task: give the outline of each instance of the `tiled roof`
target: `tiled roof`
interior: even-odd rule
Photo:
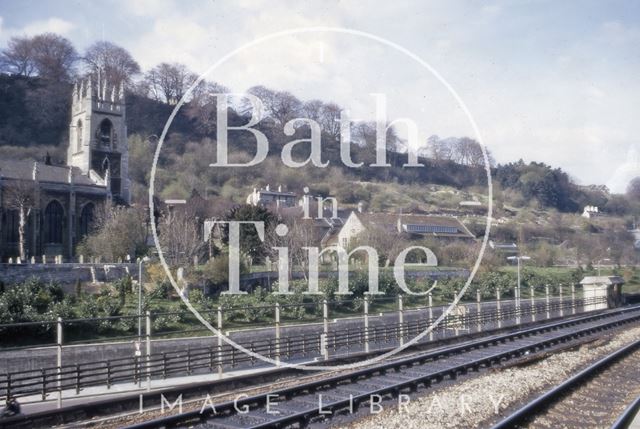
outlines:
[[[398,221],[399,219],[402,226],[425,226],[430,227],[428,232],[423,234],[438,236],[463,237],[474,238],[473,234],[455,217],[414,214],[373,213],[365,213],[353,212],[365,225],[373,225],[388,230],[397,230]],[[438,232],[430,232],[432,231],[440,231]]]

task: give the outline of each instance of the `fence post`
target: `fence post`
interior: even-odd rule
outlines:
[[[62,318],[58,316],[57,321],[57,384],[58,390],[57,407],[61,409],[62,403],[62,373],[61,369],[62,365],[62,355],[63,333],[63,327]]]
[[[365,295],[364,300],[364,344],[365,352],[369,352],[370,350],[369,339],[369,297]]]
[[[321,336],[321,353],[326,361],[329,357],[328,336],[328,303],[325,298],[323,301],[323,332]]]
[[[521,305],[521,288],[519,284],[515,289],[515,294],[514,292],[515,300],[515,305],[516,325],[520,325],[521,321],[521,316],[522,312]]]
[[[150,383],[151,385],[151,366],[150,368],[151,362],[150,363],[151,355],[151,326],[152,328],[151,319],[151,314],[148,309],[146,312],[145,325],[146,323],[146,364],[147,386],[147,391],[151,390]]]
[[[402,295],[398,295],[398,306],[399,334],[399,344],[402,346],[404,343],[404,316],[403,301],[403,297]]]
[[[477,300],[476,307],[477,328],[478,333],[482,331],[481,314],[481,293],[480,289],[477,289],[476,294],[476,302]]]
[[[549,288],[549,284],[545,285],[545,292],[546,298],[545,296],[546,302],[546,318],[549,319],[550,317],[550,303]]]
[[[530,286],[530,293],[531,313],[531,319],[532,321],[536,321],[536,317],[535,298],[535,291],[534,286]]]
[[[562,284],[559,284],[559,292],[560,310],[560,317],[563,317],[564,313],[563,304],[563,297]]]
[[[278,364],[280,363],[280,333],[281,335],[280,328],[280,304],[276,302],[275,307],[275,359]]]
[[[428,294],[428,308],[429,322],[429,326],[433,324],[433,299],[432,294],[430,291]],[[433,328],[429,334],[429,341],[433,341],[434,336],[433,332]]]
[[[572,283],[571,286],[571,291],[572,309],[572,314],[576,314],[576,305],[575,288],[575,284]]]
[[[223,373],[222,340],[223,319],[222,308],[223,307],[219,306],[217,312],[217,328],[218,332],[217,345],[218,374],[221,379]]]
[[[500,288],[496,288],[496,313],[498,328],[501,328],[502,324],[501,317],[501,309],[500,292]]]
[[[41,370],[42,384],[42,401],[46,401],[47,389],[47,378],[46,371],[43,367]],[[10,380],[11,374],[7,372],[7,402],[10,398]]]

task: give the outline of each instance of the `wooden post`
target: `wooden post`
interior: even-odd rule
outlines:
[[[576,303],[575,288],[575,284],[571,284],[571,291],[572,309],[572,314],[576,314]]]
[[[218,332],[217,347],[218,375],[221,379],[223,372],[223,368],[222,345],[222,339],[223,319],[222,308],[223,307],[219,306],[217,312],[217,328]]]
[[[150,368],[151,362],[150,363],[151,355],[151,326],[152,328],[151,319],[151,314],[149,310],[146,311],[146,316],[145,320],[146,324],[146,348],[145,352],[146,356],[146,364],[147,386],[147,391],[151,391],[151,366]]]
[[[58,317],[57,320],[57,358],[57,382],[58,390],[57,407],[61,409],[62,403],[62,358],[63,336],[63,323],[62,318]]]
[[[275,359],[278,364],[280,363],[280,334],[281,336],[280,327],[280,304],[276,302],[275,307]]]
[[[369,352],[370,350],[369,339],[369,297],[365,295],[364,300],[364,344],[365,352]]]
[[[433,324],[433,299],[432,294],[430,291],[428,294],[428,309],[429,321],[429,325]],[[429,341],[433,341],[434,337],[433,330],[429,333]]]
[[[476,307],[477,327],[477,331],[480,332],[482,331],[481,314],[481,293],[480,289],[477,289],[476,294],[476,302],[477,300]]]
[[[500,292],[500,288],[496,288],[496,312],[497,318],[498,328],[501,328],[502,324],[501,317],[501,309]]]
[[[516,325],[520,325],[521,321],[521,295],[520,297],[521,292],[520,285],[519,282],[515,290],[515,306],[516,312],[515,310],[516,320]]]
[[[530,289],[531,317],[532,321],[534,321],[536,320],[535,297],[535,290],[533,286],[531,286]]]
[[[563,317],[564,313],[563,304],[563,295],[562,284],[559,284],[559,292],[560,310],[560,317]]]
[[[402,295],[398,295],[398,307],[399,329],[399,344],[402,346],[404,343],[404,316],[403,301],[403,297]]]
[[[325,360],[329,358],[328,335],[328,303],[325,298],[323,301],[323,333],[321,336],[321,352]]]
[[[549,319],[550,317],[550,300],[549,289],[549,285],[545,285],[546,312],[546,318]]]

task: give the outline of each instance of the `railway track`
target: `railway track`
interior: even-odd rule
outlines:
[[[387,398],[414,391],[446,379],[453,379],[470,371],[478,371],[524,355],[534,353],[603,331],[640,320],[640,305],[604,314],[584,317],[532,328],[452,347],[447,349],[396,360],[307,383],[222,403],[129,426],[130,429],[182,427],[209,428],[240,428],[303,427],[320,420],[327,422],[335,414],[352,412],[365,405],[369,405],[373,398]]]
[[[625,410],[627,404],[637,398],[640,393],[640,373],[639,369],[640,351],[640,339],[621,348],[599,360],[568,379],[564,382],[532,400],[495,425],[492,429],[504,429],[516,427],[580,429],[594,427],[610,427],[621,428],[631,421],[633,406],[637,410],[637,401],[633,402],[632,406]]]

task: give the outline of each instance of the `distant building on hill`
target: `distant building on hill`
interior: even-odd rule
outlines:
[[[498,252],[508,254],[517,254],[518,252],[518,247],[516,243],[504,243],[496,242],[492,240],[489,240],[489,244],[490,248]]]
[[[366,213],[354,211],[350,214],[338,235],[338,244],[343,247],[348,247],[357,236],[368,230],[372,232],[379,230],[400,235],[405,235],[409,238],[433,237],[443,239],[474,240],[475,236],[455,217],[414,214]]]
[[[246,203],[256,206],[260,205],[265,207],[269,206],[282,207],[294,207],[297,203],[297,198],[296,193],[284,191],[280,185],[277,190],[271,190],[269,185],[264,186],[266,187],[260,189],[254,188],[252,193],[247,196]]]
[[[605,215],[601,212],[600,212],[598,207],[596,206],[585,206],[584,211],[583,209],[582,217],[590,219],[592,218],[601,217]]]

